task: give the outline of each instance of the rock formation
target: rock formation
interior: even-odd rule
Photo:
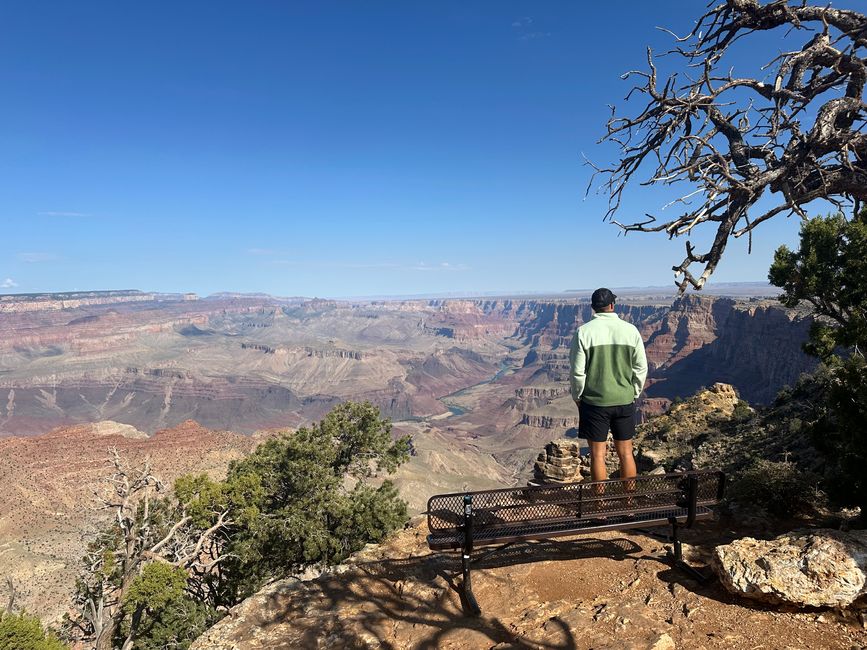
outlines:
[[[867,573],[867,530],[847,532],[826,529],[793,531],[771,540],[759,540],[748,537],[715,548],[713,565],[723,585],[731,592],[753,600],[773,604],[790,604],[813,607],[847,607],[867,592],[865,577]]]
[[[740,400],[736,391],[733,386],[723,383],[715,383],[708,388],[701,390],[687,400],[673,406],[668,413],[669,417],[677,420],[681,426],[693,431],[699,430],[707,427],[711,418],[718,419],[730,418]]]
[[[581,452],[581,442],[576,439],[559,439],[548,443],[538,456],[533,466],[533,478],[527,483],[531,485],[558,484],[584,481],[591,476],[589,454]],[[615,452],[613,444],[609,440],[606,453],[606,465],[609,476],[615,477],[619,469],[619,461]],[[644,468],[643,464],[640,469],[649,471],[653,470],[653,464]]]
[[[645,466],[665,465],[670,471],[677,465],[684,467],[705,467],[718,466],[720,461],[727,461],[749,450],[753,445],[728,444],[729,440],[737,437],[737,433],[720,431],[720,425],[731,419],[740,400],[734,388],[729,384],[717,383],[670,407],[668,411],[639,426],[636,441],[638,461]]]
[[[52,293],[16,295],[14,294],[0,295],[0,313],[14,313],[71,309],[85,306],[106,305],[140,302],[149,302],[159,300],[196,299],[195,294],[185,294],[191,298],[184,298],[179,295],[171,294],[146,293],[134,290],[110,291],[58,292]]]
[[[578,416],[557,417],[540,413],[523,413],[520,424],[531,427],[547,429],[566,429],[578,426]]]
[[[532,484],[538,485],[547,484],[557,484],[581,481],[589,475],[589,461],[581,456],[578,440],[562,439],[549,442],[539,455],[534,465]]]

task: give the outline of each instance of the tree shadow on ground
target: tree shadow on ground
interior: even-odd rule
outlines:
[[[256,624],[265,630],[291,622],[298,631],[286,647],[321,647],[323,643],[333,648],[369,648],[372,642],[384,649],[413,648],[424,650],[439,648],[445,643],[469,647],[533,648],[539,650],[569,650],[577,648],[575,636],[567,623],[554,617],[546,625],[546,641],[526,641],[498,618],[484,613],[486,603],[482,601],[483,614],[477,617],[468,616],[462,611],[460,595],[460,558],[454,554],[435,553],[405,558],[356,563],[340,574],[329,574],[290,591],[274,593],[265,611],[269,614]],[[643,548],[631,540],[623,538],[609,539],[585,538],[562,541],[554,540],[519,542],[474,564],[474,570],[498,568],[542,561],[571,560],[584,558],[637,559]]]

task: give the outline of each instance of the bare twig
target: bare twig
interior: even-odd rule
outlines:
[[[757,0],[725,0],[705,13],[688,36],[678,37],[667,29],[679,45],[667,53],[680,58],[693,73],[660,79],[652,51],[647,50],[647,71],[631,70],[623,78],[639,80],[626,97],[643,94],[648,100],[636,117],[619,117],[613,108],[604,139],[620,147],[619,161],[608,167],[593,165],[593,179],[601,175],[610,203],[605,217],[626,232],[666,232],[670,238],[690,235],[705,223],[715,223],[716,232],[709,249],[699,255],[687,241],[685,258],[673,268],[678,290],[701,289],[720,262],[731,237],[750,236],[756,227],[784,211],[806,219],[805,204],[824,198],[840,209],[867,201],[867,108],[864,103],[864,88],[867,81],[867,16],[859,12],[778,0],[763,5]],[[777,67],[773,84],[721,71],[721,62],[731,43],[754,32],[787,27],[795,34],[812,33],[802,47],[779,55],[763,68]],[[683,205],[688,210],[663,222],[651,217],[631,223],[616,219],[627,186],[634,181],[642,185],[690,184],[690,188],[665,206]],[[783,198],[755,218],[749,214],[760,198],[769,195]],[[815,115],[808,129],[802,125],[808,115]],[[702,267],[697,278],[691,270],[695,264]]]

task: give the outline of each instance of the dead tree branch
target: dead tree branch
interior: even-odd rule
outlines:
[[[676,47],[666,54],[680,58],[689,74],[675,73],[660,81],[653,52],[647,51],[647,71],[632,70],[623,78],[639,80],[628,95],[646,96],[646,103],[636,117],[621,117],[612,112],[603,141],[614,142],[621,152],[615,165],[595,168],[610,199],[606,218],[626,232],[664,232],[671,238],[687,236],[708,222],[716,229],[710,248],[698,254],[689,240],[683,262],[672,267],[680,293],[691,287],[700,290],[720,263],[731,237],[751,236],[755,227],[784,212],[805,218],[804,205],[821,198],[840,208],[858,208],[867,198],[867,108],[864,103],[864,88],[867,81],[867,16],[859,12],[778,0],[763,5],[755,0],[727,0],[707,10],[687,37],[675,37]],[[754,78],[733,77],[721,62],[732,44],[751,33],[781,28],[814,34],[798,49],[781,54],[763,68],[777,67],[773,85]],[[628,185],[689,186],[667,206],[686,205],[685,211],[664,222],[651,215],[631,223],[615,219]],[[762,196],[770,196],[777,203],[755,215],[753,209]],[[696,278],[692,270],[696,264],[701,270]]]

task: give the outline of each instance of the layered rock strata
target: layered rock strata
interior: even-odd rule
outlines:
[[[578,440],[562,439],[549,442],[539,455],[534,465],[532,484],[536,485],[569,483],[581,481],[590,475],[589,464],[589,456],[582,457],[580,445]]]

